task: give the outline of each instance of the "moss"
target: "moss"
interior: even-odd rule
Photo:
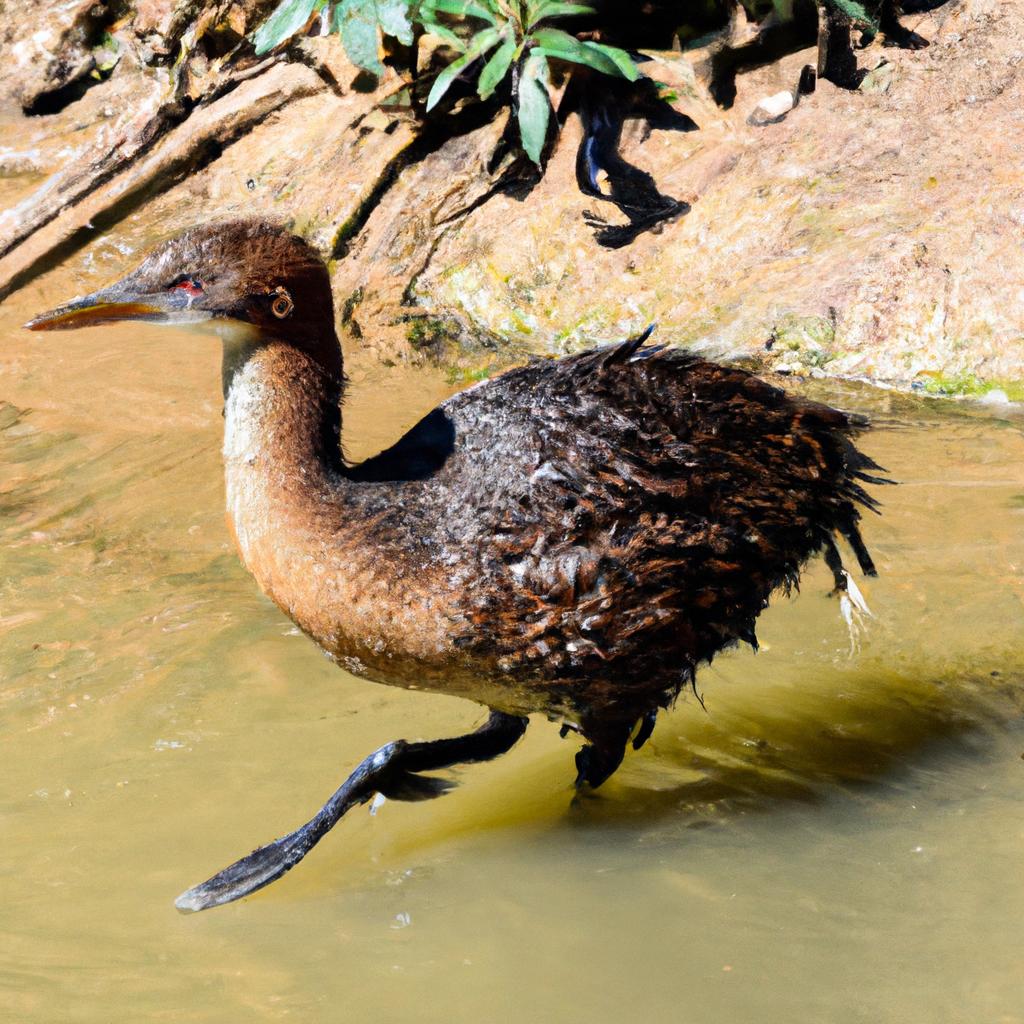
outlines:
[[[518,310],[512,310],[509,314],[509,318],[515,330],[521,334],[528,337],[533,334],[533,329]]]
[[[406,337],[413,350],[421,351],[425,349],[438,350],[442,348],[448,337],[449,333],[444,322],[439,319],[427,316],[412,318],[407,326]]]
[[[819,316],[800,316],[789,313],[777,322],[772,333],[772,346],[783,353],[792,354],[799,363],[809,368],[821,368],[836,358],[835,347],[835,324],[831,319]]]
[[[811,368],[816,368],[821,369],[836,358],[835,352],[825,349],[810,349],[804,353],[803,360],[804,364]]]
[[[1004,391],[1009,399],[1014,402],[1024,402],[1024,381],[1015,380],[1015,381],[1001,381],[990,382],[993,388],[998,388]]]
[[[924,383],[924,390],[926,394],[962,397],[982,395],[986,389],[982,381],[971,372],[962,372],[957,374],[949,375],[937,373],[928,376]]]
[[[983,380],[968,370],[958,373],[949,375],[941,373],[930,374],[923,384],[923,390],[926,394],[946,397],[977,398],[995,390],[1002,390],[1012,402],[1024,401],[1024,381],[1002,380],[997,379]]]
[[[523,280],[519,279],[506,278],[505,282],[509,295],[512,300],[520,305],[531,306],[535,303],[535,293],[533,285]]]
[[[345,300],[342,306],[341,317],[342,324],[348,324],[352,319],[356,307],[363,301],[364,295],[364,288],[361,286],[355,289]]]
[[[454,366],[449,368],[447,372],[447,383],[452,386],[473,384],[487,379],[497,370],[492,364],[480,367],[466,367]]]
[[[360,325],[354,318],[355,311],[364,298],[364,289],[360,286],[353,291],[345,300],[342,305],[340,321],[342,325],[347,328],[354,338],[361,339],[363,335]]]
[[[440,281],[447,281],[458,275],[464,273],[467,269],[466,263],[456,263],[444,268],[437,276]]]

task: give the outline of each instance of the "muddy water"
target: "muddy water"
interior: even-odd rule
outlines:
[[[846,386],[820,393],[876,417],[866,448],[903,483],[885,493],[885,515],[865,528],[883,575],[863,588],[876,616],[854,649],[820,567],[808,573],[799,597],[778,600],[761,622],[762,653],[731,652],[699,677],[707,708],[685,698],[598,796],[571,803],[573,743],[539,719],[508,757],[458,773],[462,786],[441,801],[354,813],[288,878],[243,903],[186,918],[172,908],[176,893],[308,816],[362,755],[391,738],[450,735],[481,720],[478,708],[449,698],[391,690],[352,678],[326,662],[256,590],[231,553],[220,510],[218,354],[213,341],[145,326],[31,337],[16,328],[30,314],[114,277],[145,233],[130,224],[0,306],[0,590],[0,1019],[21,1022],[185,1021],[552,1022],[1012,1022],[1024,1021],[1024,738],[1019,718],[1024,682],[1024,420],[1019,412],[920,402]],[[346,414],[349,453],[364,456],[385,445],[450,390],[439,375],[370,365],[351,353],[353,387]]]

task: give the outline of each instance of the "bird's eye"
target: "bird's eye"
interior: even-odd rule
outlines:
[[[168,291],[182,293],[194,298],[203,294],[204,290],[203,282],[193,276],[183,275],[177,279],[168,287]]]
[[[283,286],[279,286],[271,293],[272,299],[271,306],[271,310],[274,316],[280,319],[284,319],[291,313],[294,308],[294,303],[288,291]]]

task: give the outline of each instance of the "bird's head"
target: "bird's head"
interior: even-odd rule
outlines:
[[[275,225],[257,219],[206,225],[188,230],[158,247],[130,274],[109,287],[67,303],[38,316],[25,325],[30,331],[63,330],[122,321],[145,321],[193,327],[230,338],[271,339],[288,343],[329,364],[338,358],[329,275],[323,261],[307,242]]]

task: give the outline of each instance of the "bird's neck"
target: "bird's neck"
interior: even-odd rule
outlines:
[[[301,562],[315,556],[327,511],[335,505],[344,487],[340,439],[343,380],[339,348],[336,364],[314,358],[286,344],[262,339],[225,342],[223,377],[225,397],[224,454],[228,519],[243,560],[265,591],[290,611],[291,600],[282,590],[285,581],[301,572]]]
[[[281,460],[300,459],[308,472],[312,463],[318,463],[323,471],[331,473],[341,469],[342,459],[340,444],[341,408],[344,386],[341,351],[336,340],[323,346],[326,354],[313,357],[287,344],[255,335],[225,338],[222,367],[222,382],[225,405],[225,457],[241,443],[242,447],[261,444],[274,447],[274,455]]]

